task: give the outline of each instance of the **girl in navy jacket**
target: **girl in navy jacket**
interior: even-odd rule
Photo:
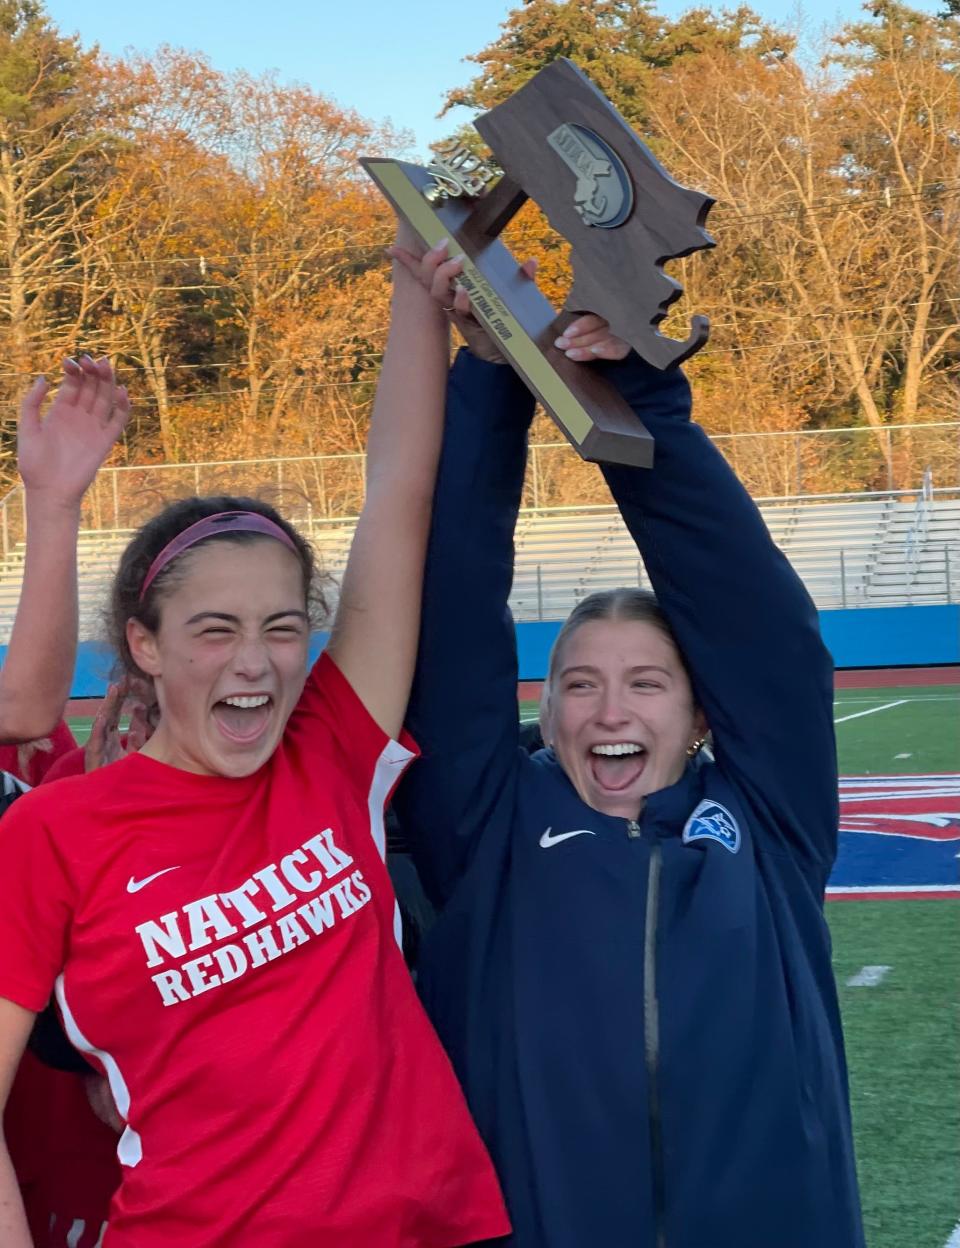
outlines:
[[[428,558],[419,662],[408,723],[424,754],[402,785],[397,808],[428,893],[441,914],[421,949],[419,986],[504,1183],[517,1248],[863,1248],[842,1036],[822,899],[838,836],[831,663],[811,601],[730,468],[690,416],[690,390],[681,372],[650,368],[587,317],[560,343],[581,360],[592,352],[627,358],[598,363],[657,440],[653,470],[607,466],[604,476],[649,571],[659,608],[633,591],[581,603],[555,647],[541,721],[547,748],[530,756],[518,743],[516,646],[508,599],[532,399],[511,368],[461,351],[450,374],[445,437]],[[707,724],[713,735],[715,761],[698,748]]]

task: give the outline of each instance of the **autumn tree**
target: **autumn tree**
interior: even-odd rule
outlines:
[[[0,0],[0,263],[3,273],[0,294],[4,356],[18,374],[26,373],[58,342],[69,341],[75,319],[72,315],[77,289],[86,290],[83,266],[83,222],[103,189],[103,158],[110,142],[99,101],[93,55],[81,51],[75,39],[63,37],[52,27],[37,0]]]
[[[569,57],[583,69],[674,173],[678,155],[672,139],[656,121],[663,85],[674,75],[696,78],[696,65],[716,65],[719,84],[725,71],[741,66],[744,73],[764,73],[790,61],[794,41],[790,35],[767,23],[745,6],[719,13],[703,8],[693,9],[675,20],[666,19],[641,0],[621,0],[587,5],[573,0],[528,0],[509,14],[498,40],[471,58],[482,70],[470,84],[447,94],[446,108],[461,104],[476,110],[493,108],[558,56]],[[549,227],[540,211],[529,203],[509,227],[504,239],[518,257],[536,256],[541,264],[538,282],[557,307],[563,303],[570,278],[566,244]],[[689,295],[677,308],[686,315],[691,307],[718,316],[718,297],[729,290],[729,272],[713,282],[700,256],[679,268]],[[729,416],[731,405],[719,398],[732,381],[713,359],[705,370],[703,362],[695,366],[702,381],[707,370],[715,377],[711,393],[718,395],[717,410]],[[795,427],[797,412],[794,404],[774,404],[778,425]],[[756,484],[772,493],[782,491],[784,471],[780,465],[771,476],[756,479]],[[743,421],[762,414],[770,428],[769,405],[758,396]],[[682,101],[684,116],[695,128],[699,110],[696,102]],[[552,437],[552,427],[541,419],[537,431],[540,437]],[[549,478],[559,489],[572,485],[552,471]],[[703,184],[698,171],[688,170],[693,183]],[[753,157],[748,145],[739,155],[747,162]]]
[[[814,424],[863,423],[874,431],[883,471],[873,483],[883,486],[916,466],[896,463],[888,424],[916,420],[922,378],[935,391],[937,370],[957,328],[955,309],[939,320],[932,312],[956,268],[958,154],[953,135],[958,97],[940,22],[899,7],[876,11],[880,21],[847,28],[840,38],[845,74],[839,81],[807,74],[794,62],[747,61],[708,55],[662,76],[651,119],[673,155],[673,168],[720,200],[713,222],[721,242],[712,270],[723,344],[741,364],[739,392],[779,374],[781,393]]]
[[[679,179],[708,192],[718,201],[709,221],[719,247],[701,265],[681,265],[690,303],[712,316],[712,343],[694,365],[707,426],[718,432],[773,432],[817,423],[816,399],[828,393],[824,409],[834,414],[860,378],[861,397],[870,404],[873,392],[863,377],[865,344],[859,319],[865,292],[850,300],[850,286],[862,280],[876,204],[846,202],[834,174],[839,154],[826,125],[828,89],[818,92],[796,61],[710,53],[676,67],[661,77],[650,115],[672,170]],[[756,466],[745,475],[766,492],[758,479]],[[765,465],[761,472],[777,475],[782,469]]]
[[[468,85],[448,92],[444,110],[459,105],[485,112],[510,96],[545,66],[563,56],[577,63],[631,124],[642,130],[647,114],[647,101],[657,70],[708,50],[737,50],[750,43],[756,54],[786,54],[794,41],[773,26],[768,25],[746,6],[717,14],[706,8],[695,8],[673,22],[657,13],[649,0],[526,0],[508,14],[499,38],[483,50],[467,58],[481,67],[480,72]]]
[[[851,195],[879,201],[883,242],[869,268],[882,274],[882,300],[893,308],[895,344],[887,365],[887,410],[899,421],[912,424],[921,414],[921,392],[935,396],[944,358],[960,350],[960,305],[956,298],[960,273],[960,146],[956,122],[960,114],[960,29],[955,21],[934,18],[889,0],[881,0],[872,7],[876,22],[848,25],[837,38],[836,60],[849,74],[836,100],[843,152],[843,172]],[[956,390],[943,394],[942,412],[955,408]]]
[[[285,419],[289,411],[303,412],[307,396],[337,395],[336,413],[342,414],[347,395],[337,378],[317,380],[317,364],[329,354],[329,308],[339,304],[343,282],[381,263],[379,247],[390,237],[389,212],[357,174],[356,153],[385,142],[368,124],[305,88],[281,86],[271,77],[219,74],[202,56],[164,47],[154,57],[130,59],[110,65],[110,90],[123,105],[125,146],[115,163],[109,192],[98,215],[95,243],[103,280],[112,292],[111,308],[101,319],[101,341],[142,372],[150,397],[162,457],[272,454],[290,436],[303,449],[296,422]],[[383,324],[387,297],[381,281],[377,314]],[[379,355],[363,351],[371,377]],[[333,359],[351,353],[349,340]]]
[[[359,462],[388,319],[389,279],[382,249],[392,235],[392,214],[356,165],[360,153],[403,155],[404,139],[304,87],[215,70],[203,55],[171,49],[111,61],[56,33],[37,0],[0,0],[0,350],[11,397],[17,373],[77,345],[114,354],[139,400],[125,449],[131,462],[337,454],[344,460],[284,466],[284,481],[341,512],[356,511],[362,490]],[[499,38],[473,58],[479,73],[446,100],[476,111],[493,107],[559,55],[581,64],[674,175],[718,199],[710,223],[717,250],[669,264],[688,292],[675,313],[707,312],[713,320],[711,342],[689,365],[697,384],[699,415],[758,494],[912,483],[926,459],[925,434],[891,436],[891,426],[934,420],[954,411],[958,371],[957,239],[960,235],[956,0],[937,18],[889,0],[874,0],[866,19],[843,27],[821,69],[797,62],[791,37],[744,7],[718,13],[704,7],[667,19],[647,0],[527,0],[508,15]],[[510,223],[506,240],[518,257],[538,256],[541,286],[559,307],[569,286],[568,248],[531,203]],[[597,477],[567,455],[538,457],[538,502],[591,498]],[[830,453],[800,432],[852,425],[868,436],[835,436]],[[11,465],[8,443],[0,446],[0,472]],[[554,441],[556,432],[544,420],[536,435]]]
[[[123,121],[118,128],[123,141],[113,163],[109,185],[90,224],[89,239],[100,280],[110,297],[94,331],[101,348],[138,371],[147,392],[141,401],[138,430],[141,442],[153,440],[165,460],[176,460],[179,450],[174,415],[176,392],[189,392],[198,378],[216,373],[213,360],[204,359],[213,349],[207,293],[205,255],[220,247],[219,213],[223,203],[235,190],[237,175],[216,149],[223,146],[230,116],[225,108],[225,80],[202,56],[162,47],[154,57],[112,62],[105,68],[104,85]],[[143,420],[144,399],[149,405],[149,419]]]
[[[237,349],[235,377],[243,392],[243,424],[248,434],[272,444],[287,408],[307,384],[300,353],[303,326],[310,320],[322,321],[336,290],[348,279],[382,262],[382,249],[392,233],[391,214],[363,177],[357,157],[397,145],[397,139],[306,87],[280,85],[270,76],[257,79],[238,74],[229,88],[233,120],[230,156],[240,177],[220,212],[225,259],[214,259],[214,270],[231,293],[224,332],[232,335]]]

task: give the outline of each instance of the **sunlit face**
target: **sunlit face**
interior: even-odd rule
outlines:
[[[593,620],[580,625],[564,643],[543,712],[543,733],[583,802],[605,814],[636,820],[646,796],[676,782],[684,771],[689,746],[705,732],[704,715],[695,707],[690,683],[673,642],[654,624],[631,620]]]
[[[137,621],[128,620],[127,637],[135,662],[154,679],[160,714],[159,726],[142,751],[151,757],[194,774],[239,777],[254,773],[273,754],[305,682],[309,632],[301,568],[296,556],[278,541],[268,538],[242,544],[221,540],[201,544],[183,557],[183,566],[160,602],[160,625],[154,634]]]

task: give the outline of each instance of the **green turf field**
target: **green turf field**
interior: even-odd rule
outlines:
[[[71,717],[68,722],[72,732],[78,744],[85,744],[89,736],[92,724],[92,718],[88,717]]]
[[[960,975],[960,903],[953,901],[877,901],[831,903],[826,907],[834,941],[834,958],[845,1028],[862,1197],[869,1248],[944,1248],[960,1218],[960,1089],[958,1085],[958,987]],[[885,978],[875,987],[848,987],[846,982],[865,966],[890,966]]]
[[[960,772],[960,688],[947,686],[931,687],[894,687],[875,690],[840,690],[834,705],[841,774],[909,774],[945,772]]]
[[[960,1241],[960,1184],[960,900],[831,902],[826,910],[834,939],[834,958],[846,1031],[859,1170],[869,1248],[948,1248]],[[960,772],[960,687],[938,687],[839,690],[834,711],[842,774],[916,774],[926,772]],[[876,986],[850,987],[846,982],[865,967],[890,967]],[[86,740],[91,720],[71,721],[77,740]],[[522,702],[522,718],[535,718],[538,705]]]
[[[835,716],[840,772],[844,774],[917,774],[927,772],[960,772],[960,686],[897,687],[888,688],[839,690],[835,700]],[[520,705],[521,719],[535,719],[539,710],[537,701],[522,701]]]
[[[960,900],[831,902],[827,907],[845,1027],[863,1206],[869,1248],[947,1248],[960,1244],[950,1238],[960,1223]],[[849,775],[960,772],[960,688],[939,686],[839,690],[834,706],[841,774]],[[864,967],[891,967],[874,987],[848,987],[846,982]],[[536,718],[537,703],[522,702],[521,717]]]
[[[860,1177],[869,1248],[945,1248],[960,1219],[960,901],[854,901],[828,904],[827,912],[834,940],[834,958],[846,1033]],[[942,686],[838,691],[835,714],[840,766],[842,774],[917,774],[927,772],[960,772],[960,689]],[[888,966],[892,968],[875,987],[848,987],[846,982],[864,966]]]

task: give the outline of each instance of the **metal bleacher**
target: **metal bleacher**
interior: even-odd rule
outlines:
[[[764,513],[775,539],[803,579],[811,595],[820,606],[829,607],[860,605],[863,601],[878,552],[884,544],[892,517],[896,515],[898,504],[890,498],[849,502],[826,502],[771,509]],[[770,522],[773,517],[786,523],[786,528],[779,538]]]
[[[111,584],[122,552],[134,533],[131,529],[81,531],[78,539],[79,635],[81,640],[97,639],[105,634],[104,622]],[[329,591],[324,585],[325,597],[335,603],[337,585],[347,557],[354,530],[353,522],[331,523],[319,520],[299,526],[312,540],[319,554],[323,570],[333,575],[334,583]],[[19,541],[0,565],[0,644],[7,644],[20,594],[23,571],[24,543]]]
[[[950,601],[960,589],[960,499],[930,499],[921,512],[915,499],[904,501],[890,497],[761,503],[761,513],[776,544],[783,550],[821,608]],[[619,585],[649,583],[633,542],[614,508],[596,508],[576,513],[533,515],[523,518],[517,532],[517,566],[511,602],[517,619],[552,618],[565,615],[578,600],[594,591]]]
[[[922,494],[760,501],[760,508],[771,535],[801,576],[818,606],[825,608],[948,602],[960,599],[960,493],[929,489]],[[623,585],[649,584],[637,551],[614,507],[523,511],[516,531],[517,562],[511,602],[517,620],[563,618],[576,603],[592,591]],[[78,547],[80,579],[80,637],[85,639],[101,637],[103,612],[120,553],[132,534],[130,529],[82,531]],[[326,597],[336,600],[336,583],[343,571],[353,531],[353,521],[309,518],[300,526],[314,542],[324,568],[336,582]],[[23,566],[23,542],[14,545],[0,566],[0,644],[7,641],[19,597]]]
[[[905,600],[915,604],[955,601],[960,597],[960,498],[933,499],[928,511],[901,509],[892,518],[886,541],[878,552],[865,593],[866,605],[895,605]]]

